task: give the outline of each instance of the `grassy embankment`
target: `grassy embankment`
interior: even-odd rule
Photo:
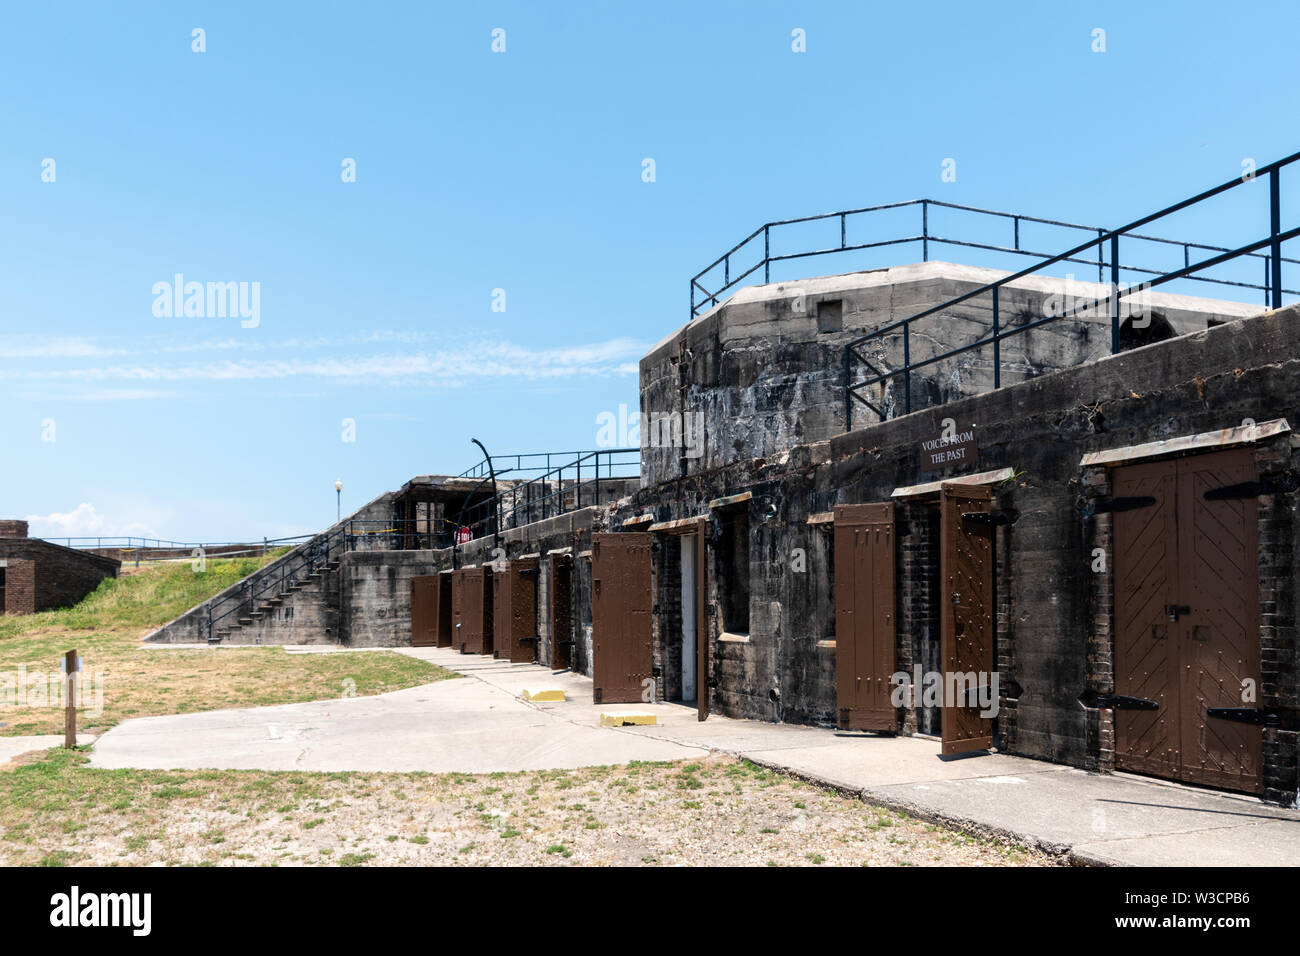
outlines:
[[[172,649],[139,644],[142,636],[275,559],[273,554],[263,558],[210,559],[200,574],[188,561],[164,564],[105,582],[75,607],[25,616],[0,615],[0,672],[15,686],[23,664],[26,677],[59,675],[62,654],[75,647],[83,660],[83,679],[91,707],[82,706],[78,730],[97,734],[130,717],[288,703],[337,697],[349,692],[366,696],[456,676],[431,664],[390,652],[331,654],[288,654],[279,647]],[[17,700],[16,690],[5,700],[5,688],[0,687],[0,736],[62,733],[64,713],[58,706],[5,706]],[[103,713],[92,715],[94,681],[103,674]]]

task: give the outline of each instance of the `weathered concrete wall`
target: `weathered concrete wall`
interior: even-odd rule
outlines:
[[[1003,271],[932,262],[794,282],[748,287],[663,340],[640,362],[642,420],[668,414],[703,423],[701,429],[682,428],[682,447],[655,447],[661,432],[647,424],[642,427],[642,480],[646,488],[679,476],[712,470],[734,461],[771,458],[797,445],[822,441],[844,431],[843,347],[850,339],[941,304],[1006,275]],[[1001,343],[1003,386],[1105,356],[1110,350],[1110,319],[1102,315],[1052,323]],[[913,410],[984,392],[992,386],[992,347],[987,346],[920,370],[912,379]],[[1042,316],[1048,307],[1081,305],[1107,293],[1107,285],[1030,276],[1002,288],[999,313],[1003,330]],[[909,352],[915,363],[986,335],[992,328],[991,297],[984,295],[914,324]],[[1259,306],[1148,292],[1154,329],[1181,334],[1261,311]],[[871,353],[873,363],[883,372],[903,365],[902,332],[886,337]],[[901,378],[864,396],[891,413],[902,407]],[[875,416],[859,405],[855,421]],[[865,376],[865,367],[854,367],[855,380]]]
[[[339,570],[341,643],[356,647],[411,646],[410,580],[413,576],[433,574],[442,568],[436,557],[440,552],[428,550],[350,552],[344,556]]]
[[[574,669],[590,674],[590,636],[591,618],[589,570],[581,577],[584,560],[576,556],[590,548],[590,535],[602,511],[588,508],[502,532],[498,545],[485,536],[453,549],[352,552],[344,556],[340,569],[340,626],[343,643],[352,646],[409,646],[411,642],[410,623],[410,578],[456,567],[474,567],[528,555],[539,557],[538,601],[539,663],[550,664],[550,628],[546,599],[551,586],[549,562],[544,559],[553,550],[567,549],[575,555],[575,574],[571,595],[578,645],[574,650]]]
[[[1134,350],[790,450],[779,462],[742,461],[641,491],[612,515],[611,524],[649,512],[659,521],[695,516],[707,500],[750,490],[751,627],[744,640],[721,640],[714,617],[711,650],[718,686],[712,694],[715,710],[737,716],[830,723],[834,707],[833,658],[825,656],[826,609],[833,607],[832,579],[825,572],[795,573],[789,564],[797,550],[816,556],[819,531],[806,518],[839,504],[888,500],[893,489],[945,476],[919,473],[918,443],[938,433],[945,416],[977,425],[980,459],[969,471],[1012,468],[1017,478],[997,488],[997,506],[1017,514],[1015,523],[1000,530],[997,547],[1007,607],[999,612],[1002,709],[997,744],[1008,751],[1083,766],[1098,765],[1098,736],[1088,728],[1098,717],[1079,701],[1085,690],[1096,689],[1087,651],[1097,597],[1096,576],[1089,573],[1094,530],[1082,513],[1085,491],[1080,459],[1085,453],[1239,426],[1244,419],[1300,421],[1300,308],[1294,307]],[[1266,706],[1295,707],[1300,694],[1295,648],[1294,596],[1297,590],[1296,493],[1269,497],[1260,554]],[[1273,798],[1284,800],[1288,785],[1294,799],[1297,734],[1267,729],[1264,742]],[[1255,446],[1261,471],[1300,474],[1300,461],[1286,436]],[[916,630],[932,615],[921,605],[905,623],[906,657],[920,653]]]

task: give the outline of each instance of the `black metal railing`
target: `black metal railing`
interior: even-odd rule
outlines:
[[[267,595],[280,597],[288,593],[290,588],[306,582],[312,574],[332,561],[339,560],[343,552],[349,549],[347,524],[333,527],[313,537],[281,558],[244,579],[236,592],[215,597],[208,602],[204,624],[209,642],[213,642],[217,624],[242,611],[250,615],[258,609],[258,602],[267,599]]]
[[[499,489],[497,494],[467,506],[457,520],[457,530],[463,538],[467,533],[470,539],[486,536],[518,524],[541,520],[600,503],[602,486],[609,490],[617,482],[640,478],[640,448],[621,448],[573,453],[574,457],[564,461],[562,453],[550,453],[547,457],[562,460],[533,478]]]
[[[750,276],[762,268],[764,284],[771,282],[771,264],[806,258],[910,244],[920,244],[922,261],[930,261],[931,245],[945,245],[1048,260],[1045,264],[1061,262],[1097,268],[1099,282],[1104,281],[1105,261],[1103,247],[1110,232],[1103,228],[928,199],[919,199],[765,223],[690,279],[690,315],[692,319],[715,305]],[[953,210],[1008,221],[1011,226],[1011,244],[943,235],[932,230],[931,209]],[[849,242],[849,219],[915,207],[920,211],[919,232],[861,242]],[[780,230],[802,224],[838,220],[840,244],[773,254],[773,242]],[[1021,235],[1024,223],[1087,232],[1090,238],[1065,255],[1048,258],[1051,254],[1026,247]],[[1192,251],[1220,253],[1232,251],[1226,248],[1147,235],[1131,234],[1130,238],[1162,246],[1180,247],[1185,267],[1190,265]],[[1271,284],[1267,276],[1269,256],[1252,255],[1262,261],[1266,277],[1263,284],[1220,278],[1200,278],[1196,281],[1260,290],[1267,295]],[[733,257],[762,238],[762,256],[746,267],[750,256],[744,255],[739,266],[733,266]],[[1165,270],[1126,265],[1128,272],[1160,276]],[[722,284],[711,290],[701,282],[709,277]],[[1096,248],[1095,259],[1078,254]]]
[[[990,344],[993,348],[993,388],[1001,387],[1001,343],[1009,338],[1079,313],[1094,314],[1104,306],[1108,308],[1111,328],[1111,355],[1120,352],[1122,300],[1135,291],[1148,290],[1181,279],[1265,289],[1267,308],[1281,308],[1284,294],[1296,295],[1298,290],[1283,288],[1282,263],[1297,264],[1298,260],[1282,257],[1282,244],[1300,234],[1300,228],[1282,229],[1280,170],[1300,160],[1300,151],[1258,169],[1254,177],[1238,177],[1120,227],[1021,270],[931,308],[876,329],[845,344],[843,356],[845,428],[851,430],[854,400],[868,407],[883,420],[887,412],[859,394],[864,389],[902,377],[904,414],[911,412],[911,375],[919,369]],[[1120,263],[1120,238],[1151,240],[1134,230],[1265,177],[1268,184],[1269,227],[1265,236],[1232,249],[1191,243],[1185,248],[1216,253],[1193,263],[1185,250],[1183,268],[1158,272]],[[1099,269],[1109,268],[1109,294],[1054,314],[1005,328],[1001,323],[999,293],[1002,287],[1060,262],[1078,262],[1077,255],[1094,246],[1108,249],[1108,254],[1098,259]],[[992,313],[991,330],[974,341],[915,362],[911,358],[911,324],[983,295],[991,295]],[[1242,257],[1259,258],[1265,260],[1265,284],[1261,286],[1198,275],[1206,270]],[[890,334],[902,334],[903,364],[896,369],[880,370],[860,350],[861,346]],[[1155,276],[1122,288],[1121,273]],[[873,374],[859,381],[853,381],[854,359]]]
[[[519,475],[534,474],[545,474],[580,457],[602,453],[598,450],[577,450],[519,454],[493,455],[492,460],[496,476],[500,477],[509,474]],[[489,476],[489,466],[487,460],[481,460],[473,466],[456,476],[463,478],[485,478]]]
[[[260,541],[250,540],[219,542],[184,542],[153,538],[130,536],[92,536],[46,537],[37,539],[75,549],[91,550],[95,549],[156,550],[162,551],[203,549],[208,550],[241,547],[252,549],[267,547],[275,547],[308,539],[313,535],[301,535],[289,537],[264,538]]]

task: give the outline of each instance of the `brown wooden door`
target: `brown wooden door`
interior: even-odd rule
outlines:
[[[452,607],[452,647],[462,653],[467,653],[464,637],[465,577],[463,568],[452,571],[451,601]]]
[[[1172,639],[1167,607],[1177,601],[1179,569],[1176,512],[1177,475],[1175,462],[1156,462],[1116,468],[1112,475],[1112,495],[1133,504],[1147,498],[1145,505],[1115,512],[1112,517],[1114,602],[1114,670],[1116,694],[1155,701],[1158,710],[1115,709],[1116,767],[1171,778],[1179,777],[1180,713],[1178,640]]]
[[[537,629],[537,600],[538,558],[529,557],[516,559],[510,562],[509,583],[511,590],[510,608],[511,648],[510,661],[532,663],[537,659],[538,638]]]
[[[994,606],[993,524],[969,516],[992,512],[992,490],[984,486],[946,484],[941,486],[940,517],[940,623],[944,686],[941,753],[958,754],[991,748],[993,741],[992,717],[981,716],[981,708],[975,703],[976,687],[990,686],[994,669]],[[967,692],[967,701],[956,700],[951,692],[954,688]]]
[[[594,697],[595,703],[642,702],[647,680],[652,680],[652,574],[651,551],[653,535],[645,532],[593,533],[592,560],[593,657]]]
[[[507,568],[509,563],[503,562],[501,570],[491,569],[493,610],[493,652],[495,657],[509,661],[512,657],[512,649],[511,606],[512,590],[509,585]]]
[[[710,683],[709,679],[710,641],[708,606],[708,538],[711,525],[710,519],[706,517],[698,520],[695,538],[696,556],[695,563],[696,583],[695,601],[696,623],[696,677],[697,721],[705,721],[710,714],[709,703]]]
[[[452,583],[452,573],[445,571],[437,575],[437,583],[434,589],[434,614],[436,646],[448,647],[453,645],[453,624],[451,591]]]
[[[1260,670],[1257,546],[1258,499],[1230,491],[1257,478],[1253,454],[1246,448],[1115,469],[1112,479],[1115,498],[1155,498],[1146,506],[1114,514],[1115,674],[1117,693],[1157,701],[1159,711],[1116,709],[1116,764],[1121,768],[1230,789],[1259,793],[1262,736],[1259,726],[1209,716],[1206,709],[1256,707],[1257,701],[1243,698],[1247,685],[1258,695]],[[1211,493],[1229,488],[1228,497]]]
[[[491,609],[491,591],[488,585],[490,569],[480,568],[465,568],[456,571],[453,582],[454,629],[457,633],[456,639],[462,653],[475,654],[491,653],[491,643],[488,628]]]
[[[549,559],[549,590],[550,658],[552,670],[570,669],[572,665],[573,628],[571,612],[572,575],[573,562],[571,554],[550,554]]]
[[[435,624],[436,620],[436,590],[438,582],[438,575],[429,576],[413,576],[410,581],[411,635],[412,646],[436,646]]]
[[[891,731],[897,729],[898,714],[891,702],[892,676],[895,671],[895,587],[894,520],[892,503],[840,506],[834,509],[834,536],[836,632],[836,679],[838,726],[845,729]]]

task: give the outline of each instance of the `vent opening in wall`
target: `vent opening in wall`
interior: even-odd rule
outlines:
[[[817,324],[819,333],[843,331],[843,300],[830,300],[819,303],[817,310]]]

